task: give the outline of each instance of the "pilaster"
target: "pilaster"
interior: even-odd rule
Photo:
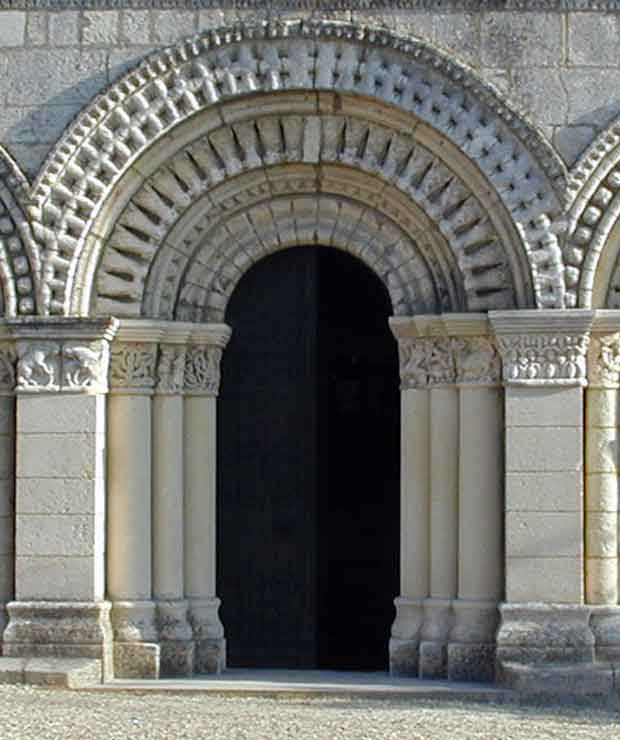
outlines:
[[[0,655],[2,647],[2,636],[8,621],[6,605],[14,599],[14,572],[15,544],[14,540],[15,504],[15,401],[16,351],[12,342],[8,341],[8,336],[3,333],[0,337]]]
[[[556,311],[491,312],[490,317],[502,356],[505,391],[506,435],[505,445],[506,465],[506,603],[501,606],[501,623],[497,640],[497,659],[501,677],[503,667],[509,663],[536,663],[544,661],[580,662],[592,660],[594,639],[589,627],[589,608],[584,605],[583,528],[583,392],[587,382],[586,359],[593,316],[591,311],[576,310]]]
[[[218,673],[226,667],[226,644],[223,626],[218,615],[220,603],[216,593],[216,406],[220,380],[220,364],[223,351],[230,337],[230,327],[219,324],[197,326],[191,333],[185,356],[184,387],[184,495],[185,590],[195,643],[195,672],[200,673]]]
[[[101,659],[104,674],[111,675],[109,605],[104,599],[105,503],[105,443],[107,375],[110,343],[118,326],[114,320],[24,319],[7,322],[7,331],[15,341],[17,382],[15,600],[8,605],[10,621],[4,635],[4,656],[87,657]]]

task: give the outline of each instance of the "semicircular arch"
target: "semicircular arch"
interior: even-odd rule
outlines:
[[[93,283],[92,277],[84,274],[84,266],[96,271],[98,262],[88,244],[101,239],[101,214],[133,175],[138,179],[155,145],[168,144],[183,123],[194,124],[202,114],[233,118],[259,95],[263,114],[284,90],[309,103],[320,120],[326,107],[336,113],[343,95],[363,100],[368,117],[390,108],[401,113],[403,131],[432,132],[450,149],[461,152],[462,160],[486,182],[486,188],[511,222],[508,242],[513,266],[520,261],[526,262],[535,296],[529,305],[561,307],[565,302],[563,264],[554,224],[560,213],[565,176],[561,160],[525,117],[505,104],[494,90],[469,71],[420,40],[400,38],[386,32],[337,23],[298,21],[213,31],[147,58],[89,106],[56,146],[34,186],[31,211],[34,233],[42,249],[42,310],[46,313],[70,314],[76,311],[75,294],[85,292],[78,280]],[[84,312],[86,303],[82,295],[79,312]],[[313,147],[311,134],[303,145]]]

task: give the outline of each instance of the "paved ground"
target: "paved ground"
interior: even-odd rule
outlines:
[[[82,692],[0,686],[0,737],[32,740],[115,739],[151,738],[157,740],[184,738],[216,740],[282,740],[291,738],[307,740],[545,740],[551,738],[562,740],[590,739],[613,740],[620,736],[620,713],[611,709],[559,706],[546,708],[405,699],[289,698],[251,698],[196,694],[157,694]]]

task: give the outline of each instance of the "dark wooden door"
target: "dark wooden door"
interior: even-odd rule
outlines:
[[[254,266],[238,285],[226,313],[234,334],[224,355],[218,417],[218,586],[231,666],[310,668],[386,668],[389,627],[393,618],[392,600],[398,591],[398,545],[399,405],[396,348],[387,325],[391,305],[383,286],[369,270],[353,258],[334,250],[308,247],[281,252]]]

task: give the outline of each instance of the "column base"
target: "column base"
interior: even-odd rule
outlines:
[[[192,630],[187,618],[188,610],[188,602],[183,600],[157,601],[157,625],[161,650],[161,659],[160,668],[162,676],[183,676],[192,675],[194,671],[194,644]]]
[[[389,644],[389,653],[390,675],[397,677],[418,677],[420,631],[424,620],[423,601],[410,599],[403,597],[397,597],[394,601],[396,612],[396,617],[392,626]]]
[[[113,676],[112,654],[112,631],[110,621],[110,602],[48,602],[44,601],[20,602],[15,601],[6,605],[9,621],[4,633],[2,651],[4,657],[79,658],[88,658],[100,660],[104,680]]]
[[[459,681],[492,682],[495,678],[495,660],[496,652],[495,637],[498,621],[497,602],[458,599],[453,602],[454,618],[454,626],[451,632],[447,650],[448,660],[447,676],[449,680]]]
[[[615,605],[591,606],[590,628],[594,636],[595,642],[595,657],[597,661],[604,662],[616,663],[620,662],[620,607]]]
[[[420,678],[434,679],[445,678],[447,669],[447,644],[452,622],[451,600],[430,598],[425,600],[423,604],[425,618],[421,629],[419,649],[419,674]]]
[[[505,603],[500,606],[501,622],[497,638],[497,664],[499,681],[504,681],[503,665],[511,663],[522,664],[558,663],[562,664],[594,662],[594,636],[589,626],[591,607],[576,604],[514,603]]]
[[[194,660],[194,673],[209,673],[214,674],[222,672],[226,667],[226,641],[224,635],[224,628],[219,618],[220,599],[216,597],[201,599],[189,599],[189,620],[192,627],[195,647]]]
[[[160,674],[160,650],[155,620],[155,604],[150,601],[115,601],[112,606],[111,617],[114,636],[114,675],[119,678],[158,678]]]

